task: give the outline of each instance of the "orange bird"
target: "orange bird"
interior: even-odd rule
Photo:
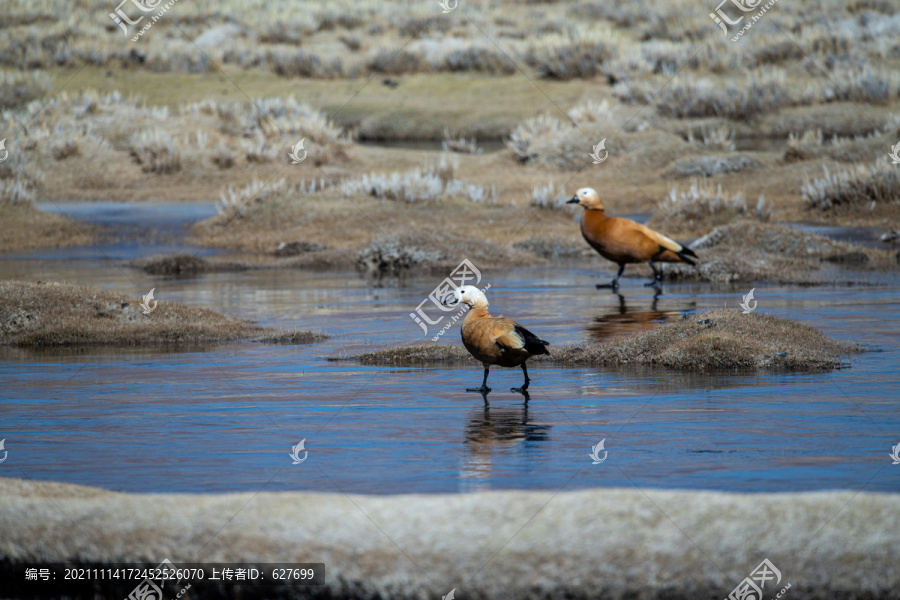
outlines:
[[[696,264],[690,257],[698,258],[694,251],[659,233],[629,219],[605,216],[603,203],[593,188],[581,188],[567,203],[578,204],[586,209],[581,224],[581,230],[584,238],[601,256],[619,265],[619,270],[610,284],[597,284],[598,288],[610,287],[616,289],[626,264],[648,262],[654,274],[654,280],[647,286],[656,286],[661,277],[654,264],[654,260],[661,262],[682,262],[692,265]]]
[[[511,388],[511,391],[525,392],[530,382],[525,363],[531,356],[549,353],[546,347],[550,343],[541,339],[514,321],[507,318],[490,316],[486,296],[474,286],[465,285],[455,291],[456,300],[470,306],[461,328],[462,341],[467,350],[484,365],[484,379],[480,388],[467,388],[467,391],[486,393],[491,390],[486,385],[490,365],[497,365],[510,368],[521,366],[524,376],[524,384],[519,388]]]

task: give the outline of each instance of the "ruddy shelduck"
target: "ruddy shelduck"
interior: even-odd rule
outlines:
[[[655,286],[661,277],[653,262],[682,262],[692,265],[696,264],[690,257],[698,258],[696,254],[689,248],[632,220],[618,217],[609,217],[605,215],[603,203],[595,190],[591,188],[581,188],[567,203],[578,204],[585,208],[581,224],[581,230],[584,238],[601,256],[619,265],[619,270],[610,284],[598,284],[597,288],[610,287],[614,289],[618,287],[618,281],[627,264],[647,262],[653,271],[655,279],[647,286]]]
[[[488,302],[484,293],[474,286],[465,285],[455,291],[456,303],[464,303],[470,307],[461,327],[462,342],[468,351],[484,365],[484,378],[480,388],[467,388],[467,391],[486,393],[491,390],[486,385],[490,366],[495,365],[511,368],[521,366],[524,376],[524,384],[518,388],[510,388],[514,391],[525,393],[530,381],[525,363],[531,356],[549,353],[546,347],[550,343],[541,339],[514,321],[503,317],[491,317],[488,311]]]

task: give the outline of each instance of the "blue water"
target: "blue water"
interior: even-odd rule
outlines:
[[[173,278],[146,275],[121,264],[135,254],[119,241],[91,249],[0,257],[0,278],[77,282],[139,296],[154,288],[159,302],[178,301],[273,326],[324,331],[333,337],[313,345],[225,344],[193,351],[161,352],[151,349],[67,349],[41,352],[0,346],[0,440],[5,439],[6,460],[0,464],[0,475],[69,482],[131,492],[210,492],[276,490],[336,491],[377,494],[515,489],[559,490],[611,486],[765,492],[838,489],[900,492],[900,469],[888,455],[900,436],[900,278],[890,274],[876,278],[882,285],[861,287],[756,285],[757,311],[806,322],[834,337],[866,343],[872,352],[847,358],[846,368],[821,375],[753,372],[682,373],[660,369],[608,368],[561,369],[532,365],[530,399],[508,390],[522,381],[520,370],[492,369],[488,401],[464,389],[481,383],[481,367],[389,368],[326,360],[379,347],[429,342],[409,315],[442,278],[429,275],[376,285],[359,274],[279,269]],[[706,308],[736,307],[750,286],[667,285],[657,299],[638,279],[626,279],[619,295],[593,288],[613,273],[597,258],[583,264],[484,273],[493,313],[514,317],[553,344],[601,342],[615,335],[652,328]],[[291,448],[303,439],[308,453],[302,463],[292,465]],[[592,465],[591,448],[605,439],[606,461]],[[459,345],[457,324],[438,343]],[[138,256],[158,254],[160,245],[143,244]]]
[[[270,325],[324,330],[335,337],[314,345],[284,346],[236,343],[196,352],[166,353],[128,350],[43,353],[9,348],[0,350],[0,374],[4,388],[0,419],[9,457],[0,467],[2,474],[70,482],[132,492],[210,492],[270,490],[309,490],[365,493],[454,492],[495,489],[573,489],[598,486],[632,486],[764,492],[834,489],[900,491],[900,466],[891,466],[890,448],[900,441],[898,386],[898,287],[836,288],[757,287],[758,311],[808,322],[836,337],[866,342],[878,350],[847,360],[852,367],[825,374],[720,373],[687,374],[654,369],[563,369],[533,366],[530,400],[507,390],[520,382],[521,372],[494,368],[487,409],[481,396],[463,390],[480,382],[481,368],[382,368],[325,360],[362,349],[426,341],[408,315],[434,283],[428,278],[411,280],[406,287],[373,288],[359,275],[266,271],[220,274],[195,279],[153,280],[157,298],[205,306]],[[650,292],[631,279],[623,290],[625,313],[618,295],[591,289],[595,274],[588,270],[527,269],[503,274],[490,296],[496,312],[513,315],[553,344],[596,341],[602,336],[670,321],[687,312],[739,302],[743,291],[715,291],[692,285],[666,286],[653,311]],[[288,453],[302,438],[309,453],[304,463],[293,465]],[[588,453],[604,437],[608,460],[592,466]],[[112,276],[104,287],[131,291]],[[439,343],[458,343],[456,326]]]

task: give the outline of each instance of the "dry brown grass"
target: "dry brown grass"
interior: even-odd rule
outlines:
[[[697,177],[710,177],[716,175],[741,172],[747,170],[760,170],[764,165],[758,160],[743,154],[725,155],[704,155],[688,157],[676,160],[668,170],[666,176],[674,178]]]
[[[246,265],[214,259],[209,259],[190,254],[181,254],[165,255],[133,260],[128,265],[142,270],[147,273],[155,275],[185,275],[216,272],[238,271],[248,269]]]
[[[436,228],[428,228],[421,231],[404,234],[391,239],[381,238],[375,240],[357,253],[356,265],[358,269],[377,275],[400,274],[409,270],[436,272],[452,270],[465,257],[481,268],[506,269],[524,265],[541,263],[544,259],[524,248],[502,244],[499,239],[464,239],[445,230]]]
[[[320,245],[321,251],[299,255],[290,263],[296,266],[360,267],[378,273],[394,273],[412,268],[421,270],[454,267],[466,256],[482,267],[505,268],[543,262],[539,255],[514,246],[538,236],[570,237],[576,244],[580,238],[577,226],[566,211],[541,211],[535,207],[510,204],[507,195],[504,203],[477,203],[461,197],[411,203],[355,195],[351,201],[336,190],[309,194],[291,193],[274,195],[261,201],[251,203],[238,212],[227,212],[200,223],[194,229],[195,240],[202,245],[239,249],[272,255],[284,241],[297,240]],[[506,162],[501,156],[491,161]]]
[[[853,163],[874,162],[878,159],[885,157],[885,148],[891,147],[896,141],[896,131],[890,128],[864,135],[845,136],[833,136],[827,142],[824,138],[821,129],[811,130],[789,136],[784,156],[785,162],[793,162],[817,159],[826,159],[830,158],[840,162]]]
[[[804,600],[895,600],[900,583],[893,549],[900,546],[900,494],[859,490],[763,493],[643,489],[645,479],[621,489],[607,486],[549,494],[547,490],[495,490],[472,493],[382,494],[260,491],[233,493],[125,493],[34,478],[0,477],[0,520],[4,525],[0,574],[9,598],[33,597],[36,584],[21,577],[24,567],[53,562],[80,566],[97,561],[105,566],[155,561],[167,556],[176,564],[222,562],[257,565],[313,556],[328,566],[322,585],[304,587],[304,596],[319,598],[408,600],[435,596],[436,581],[453,581],[456,573],[483,573],[465,584],[466,598],[531,600],[646,599],[718,599],[774,548],[785,548],[785,581],[797,582],[789,592]],[[544,398],[534,397],[531,411],[501,405],[475,412],[476,401],[454,402],[467,426],[465,449],[450,467],[461,476],[497,476],[509,455],[528,452],[523,432],[538,430],[556,408]],[[678,407],[654,406],[655,414],[635,415],[649,425],[682,418],[698,425],[695,442],[640,446],[674,453],[696,448],[734,449],[702,438],[702,427],[712,427],[716,407],[695,399],[696,415],[674,412]],[[196,582],[189,597],[294,598],[299,586],[269,583],[230,594],[212,582]],[[760,460],[773,461],[775,475],[787,472],[782,465],[842,465],[838,452],[807,458],[770,449]],[[770,427],[793,427],[788,433],[810,435],[802,423],[788,423],[775,413],[745,425],[763,439],[745,438],[748,444],[765,445]],[[705,459],[703,469],[754,466],[737,454]],[[605,398],[593,396],[598,429],[610,428]],[[123,582],[118,596],[103,586],[103,598],[123,597],[135,582]],[[703,576],[710,568],[710,556],[722,567],[712,576]],[[11,461],[22,446],[8,439]],[[569,433],[554,423],[553,441]],[[124,448],[117,465],[133,458]],[[2,474],[21,474],[6,463]],[[618,444],[610,461],[622,460]],[[735,402],[728,410],[750,410]]]
[[[267,329],[242,320],[231,318],[207,309],[192,307],[160,300],[150,315],[144,315],[140,307],[140,299],[116,293],[70,284],[7,281],[0,284],[0,344],[36,347],[83,345],[135,346],[140,345],[169,346],[191,346],[236,340],[287,343],[310,343],[327,337],[320,333]]]
[[[273,233],[267,233],[258,215],[245,215],[237,226],[226,228],[212,244],[272,253],[281,241],[314,237],[327,248],[317,259],[324,265],[353,265],[362,250],[380,238],[447,229],[456,236],[471,236],[460,222],[475,223],[471,238],[526,248],[529,240],[580,240],[576,227],[545,210],[520,235],[516,228],[535,187],[554,181],[572,190],[588,185],[601,190],[615,213],[649,213],[672,187],[664,176],[711,176],[731,192],[741,191],[752,209],[762,193],[776,220],[828,219],[834,213],[806,214],[801,192],[804,179],[820,177],[826,157],[865,163],[886,150],[878,141],[845,144],[785,168],[782,151],[748,150],[747,137],[768,135],[776,144],[791,132],[821,128],[825,136],[866,134],[879,129],[899,104],[895,93],[881,93],[895,68],[894,43],[875,13],[891,14],[879,4],[847,6],[828,0],[834,27],[824,28],[807,0],[770,12],[827,73],[827,77],[781,37],[755,27],[752,45],[723,43],[707,9],[688,2],[654,0],[615,9],[563,2],[535,2],[522,9],[509,1],[465,6],[465,14],[439,16],[434,5],[403,6],[398,3],[308,2],[288,12],[257,0],[239,5],[230,0],[219,6],[178,6],[176,31],[174,11],[136,44],[128,43],[114,23],[97,24],[95,12],[53,0],[37,3],[13,2],[0,35],[11,44],[0,60],[12,67],[46,73],[60,94],[44,108],[37,101],[11,118],[29,124],[27,139],[7,141],[31,165],[47,165],[45,194],[54,200],[207,200],[229,186],[239,191],[254,180],[284,179],[289,186],[330,177],[339,182],[374,174],[403,174],[422,167],[422,152],[357,145],[349,140],[441,140],[447,127],[475,137],[486,147],[507,138],[515,151],[464,155],[455,175],[479,197],[496,198],[505,211],[456,204],[427,207],[433,214],[354,200],[362,212],[337,194],[311,200],[305,192],[291,199],[303,205],[272,209]],[[166,144],[150,144],[155,154],[139,164],[129,157],[132,134],[160,128]],[[880,201],[875,211],[846,211],[840,223],[887,226],[894,207]],[[641,99],[644,92],[658,93],[651,108],[615,102],[614,82]],[[310,159],[284,170],[289,147],[306,135]],[[606,137],[610,161],[593,166],[589,153],[594,144]],[[516,125],[542,114],[559,126],[524,128],[515,134]],[[320,200],[344,206],[343,218],[326,216]],[[373,63],[405,74],[368,78]],[[551,257],[562,247],[554,243],[535,252]],[[270,117],[262,117],[243,93],[252,95]],[[691,235],[705,233],[714,223],[697,222]],[[721,153],[732,145],[731,131],[741,155]],[[689,133],[707,138],[703,145],[686,141]],[[293,265],[316,264],[310,257],[299,256]],[[404,210],[415,222],[404,228],[400,211]],[[196,40],[209,57],[203,58],[188,38]],[[65,13],[67,22],[50,23],[52,16]],[[888,104],[858,105],[865,99]],[[836,93],[829,77],[845,89]],[[147,102],[127,99],[137,93]]]
[[[825,151],[823,134],[820,128],[815,130],[810,130],[795,134],[791,133],[788,138],[784,156],[784,160],[788,162],[794,162],[803,160],[807,160],[821,156]]]
[[[692,235],[709,231],[713,227],[742,218],[753,218],[763,221],[769,220],[769,211],[762,196],[749,204],[741,193],[731,194],[723,190],[722,184],[716,184],[706,179],[693,179],[686,190],[673,186],[664,200],[660,204],[658,210],[646,224],[652,228],[669,230],[674,228],[683,234],[687,232]]]
[[[253,182],[268,183],[262,195],[284,178],[284,191],[245,208],[241,217],[230,213],[198,226],[196,242],[271,255],[280,243],[298,239],[324,246],[324,251],[283,262],[296,266],[352,267],[366,247],[385,236],[408,243],[410,236],[434,234],[434,245],[421,247],[442,257],[432,264],[457,263],[460,244],[471,243],[495,266],[532,264],[546,258],[569,255],[571,247],[586,248],[568,212],[531,209],[534,188],[554,180],[571,191],[587,185],[603,190],[610,214],[652,211],[672,188],[666,175],[707,147],[685,141],[686,132],[713,126],[709,120],[681,123],[683,133],[675,133],[657,116],[631,118],[626,108],[601,96],[589,100],[578,80],[569,83],[545,82],[541,84],[563,97],[583,98],[563,104],[566,114],[548,117],[560,125],[549,135],[532,136],[524,151],[530,160],[518,165],[511,150],[477,155],[455,154],[452,169],[434,165],[438,152],[423,160],[422,151],[346,143],[346,156],[321,169],[310,160],[283,170],[291,140],[264,137],[262,123],[250,107],[227,100],[186,103],[176,98],[168,110],[125,99],[121,94],[62,94],[41,113],[29,129],[31,148],[16,152],[28,165],[54,164],[45,174],[41,189],[54,200],[110,198],[118,200],[206,200],[232,185],[237,203],[247,200],[242,190],[253,192]],[[743,190],[750,213],[763,193],[775,220],[809,219],[800,195],[804,178],[821,175],[821,166],[812,160],[790,165],[779,162],[779,151],[741,153],[764,167],[714,176],[729,191]],[[445,184],[440,198],[419,206],[360,196],[347,200],[329,182],[361,181],[366,174],[385,175],[412,172],[434,173]],[[437,75],[404,80],[401,88],[418,115],[415,126],[429,119],[440,138],[448,120],[434,117],[445,108],[432,102],[427,111],[418,111],[432,92],[463,89],[493,98],[519,88],[501,80],[465,80]],[[182,154],[182,170],[162,176],[146,172],[128,156],[131,130],[120,123],[133,123],[135,131],[146,130],[161,115],[169,114],[162,122]],[[679,239],[700,235],[746,210],[712,219],[661,217],[660,230]],[[49,137],[60,126],[68,137],[84,128],[95,133],[79,140],[79,152],[56,163]],[[217,169],[210,156],[220,143],[235,149],[243,143],[259,144],[259,163],[248,154],[236,157],[232,169]],[[301,109],[301,102],[267,100],[266,109],[274,115],[309,112],[312,124],[328,124],[315,109]],[[611,159],[602,165],[590,165],[590,146],[629,122],[628,127],[606,141]],[[497,204],[463,201],[470,186],[476,191],[496,190]],[[853,211],[841,219],[870,219],[860,225],[882,224],[881,202],[875,212]],[[873,137],[838,145],[835,149],[877,149],[880,139]],[[487,129],[495,117],[470,103],[464,105]],[[454,197],[444,193],[448,177],[466,183]],[[0,221],[0,230],[10,223],[11,236],[21,236],[22,227],[11,221]],[[294,118],[281,125],[297,132],[305,131]],[[492,246],[525,249],[517,253],[496,253]],[[326,127],[328,139],[343,135],[336,125]],[[577,175],[559,170],[589,166]],[[385,112],[387,99],[371,105]],[[732,124],[741,137],[751,130]],[[377,95],[393,94],[377,86]],[[579,124],[580,129],[567,123],[566,116]],[[26,236],[30,245],[41,237]],[[408,122],[406,112],[397,122]]]
[[[889,250],[872,249],[836,241],[811,233],[806,233],[795,228],[749,220],[739,220],[719,227],[689,245],[701,256],[697,266],[672,263],[660,265],[664,278],[672,280],[691,280],[717,282],[750,282],[759,281],[807,284],[833,282],[837,274],[822,267],[832,264],[847,264],[853,268],[842,276],[846,282],[865,283],[867,271],[896,269],[897,263]]]
[[[650,331],[621,337],[596,347],[566,349],[553,359],[563,364],[627,364],[654,365],[683,370],[735,369],[818,370],[841,368],[842,358],[864,351],[859,345],[835,340],[804,324],[759,313],[744,314],[739,310],[720,309],[692,315],[677,323],[661,326]]]
[[[805,183],[802,192],[804,200],[813,208],[821,210],[830,210],[838,207],[862,210],[874,208],[878,203],[896,205],[900,199],[900,172],[883,157],[874,163],[853,165],[845,169],[838,168],[833,171],[824,166],[824,174]]]
[[[884,127],[884,123],[897,111],[897,107],[867,106],[861,111],[859,106],[849,102],[834,102],[829,104],[786,108],[781,111],[768,114],[761,118],[757,126],[758,133],[775,137],[786,137],[791,133],[820,129],[826,138],[837,135],[847,137],[868,135]]]
[[[697,371],[721,369],[754,369],[808,371],[818,371],[842,367],[843,359],[865,350],[856,344],[837,341],[804,324],[758,313],[744,314],[740,311],[720,309],[691,315],[674,324],[663,325],[649,331],[617,337],[604,344],[551,347],[550,357],[533,357],[532,363],[546,363],[566,367],[583,367],[599,365],[649,365],[687,371]],[[331,360],[354,360],[366,365],[421,366],[471,364],[477,363],[464,348],[457,346],[435,345],[416,345],[370,352],[351,357]]]
[[[35,99],[44,97],[53,89],[52,80],[45,74],[36,70],[28,74],[19,72],[0,71],[0,109],[8,109],[23,105]]]
[[[328,361],[340,361],[351,360],[366,365],[389,366],[412,366],[416,367],[425,366],[465,364],[473,364],[477,362],[466,349],[460,346],[456,346],[433,344],[419,344],[421,345],[406,346],[368,352],[357,355],[345,357],[330,357]]]
[[[102,229],[98,227],[74,222],[63,215],[41,211],[34,207],[30,202],[26,203],[9,204],[0,202],[0,252],[6,252],[53,247],[69,247],[93,244],[97,242]]]
[[[657,111],[663,116],[680,119],[694,117],[723,117],[738,121],[752,122],[766,113],[776,112],[786,106],[812,103],[813,99],[797,91],[797,87],[788,85],[785,73],[779,69],[771,68],[753,71],[742,76],[712,77],[698,77],[689,73],[680,75],[670,82],[663,80],[649,81],[629,80],[618,83],[615,88],[616,95],[624,102],[635,103],[656,102]]]

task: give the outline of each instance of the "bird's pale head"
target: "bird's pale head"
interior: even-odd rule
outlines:
[[[586,209],[599,210],[604,210],[603,204],[597,192],[592,188],[581,188],[576,193],[567,203],[578,204]]]
[[[474,286],[466,285],[460,287],[454,292],[457,303],[461,302],[471,307],[477,304],[487,306],[488,302],[484,293]]]

